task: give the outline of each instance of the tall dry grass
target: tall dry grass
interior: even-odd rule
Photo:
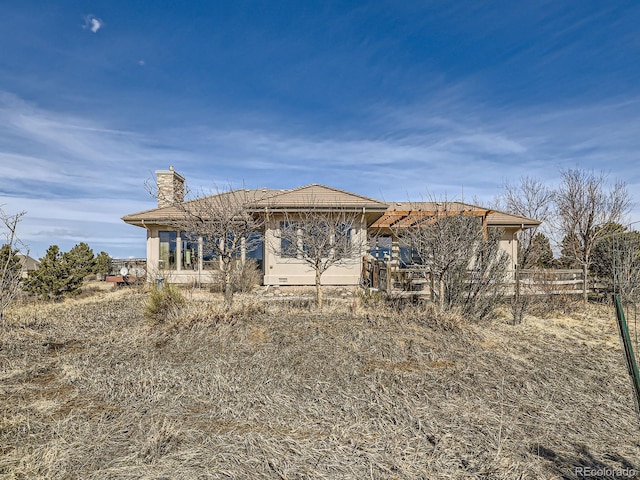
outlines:
[[[453,316],[442,317],[419,306],[363,305],[357,297],[331,301],[322,314],[309,311],[303,300],[267,302],[239,294],[232,310],[224,310],[221,296],[189,291],[183,315],[174,321],[152,326],[142,316],[147,293],[123,290],[58,305],[33,305],[9,310],[0,339],[0,479],[60,478],[105,479],[128,478],[345,479],[575,479],[575,466],[640,469],[639,430],[612,313],[603,307],[551,319],[526,318],[522,325],[510,326],[507,318],[471,325]]]

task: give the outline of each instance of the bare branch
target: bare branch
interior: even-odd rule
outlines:
[[[28,249],[19,239],[17,235],[17,227],[22,218],[27,213],[23,211],[12,215],[7,213],[0,207],[0,220],[3,226],[3,243],[0,248],[0,320],[2,320],[4,311],[16,297],[20,290],[22,278],[22,267],[28,255]],[[24,256],[22,262],[17,255],[22,251]]]
[[[563,239],[568,238],[574,239],[563,251],[563,255],[572,257],[588,271],[592,262],[592,253],[597,242],[607,234],[606,224],[621,223],[631,206],[631,199],[624,182],[616,181],[613,186],[607,188],[606,183],[607,175],[602,172],[598,174],[576,169],[569,169],[561,172],[561,183],[554,196],[557,213],[557,228]],[[587,295],[587,289],[585,288],[585,300]]]
[[[255,213],[252,208],[261,195],[260,191],[243,189],[234,189],[230,186],[223,189],[216,187],[211,191],[202,191],[186,201],[174,201],[171,205],[176,211],[174,218],[166,221],[167,226],[183,233],[185,237],[195,239],[203,237],[203,252],[220,259],[220,268],[224,276],[225,296],[228,306],[232,303],[233,292],[231,282],[233,260],[241,257],[242,252],[251,252],[259,245],[260,239],[253,234],[262,230],[265,221],[264,216]]]
[[[525,176],[520,178],[517,184],[505,182],[499,202],[500,208],[514,214],[541,221],[542,225],[518,231],[518,243],[519,247],[518,262],[520,268],[531,268],[540,262],[542,253],[538,248],[534,239],[540,230],[544,230],[546,222],[550,220],[552,214],[553,198],[553,190],[537,179]]]
[[[298,212],[283,212],[280,224],[274,235],[279,244],[270,246],[274,252],[282,257],[294,258],[305,262],[315,273],[316,297],[316,304],[318,309],[322,309],[322,276],[330,267],[343,264],[358,259],[363,252],[366,241],[360,239],[360,235],[355,234],[361,223],[361,213],[345,209],[338,206],[330,209],[319,208],[316,201],[312,198],[304,204],[311,205],[308,209]]]
[[[414,204],[411,208],[414,221],[399,222],[392,229],[394,234],[417,261],[426,267],[437,287],[440,310],[461,307],[464,312],[475,316],[482,317],[489,313],[498,296],[502,295],[508,261],[506,252],[500,250],[499,243],[502,232],[494,229],[488,232],[479,211],[468,211],[453,207],[452,201],[430,202],[429,209],[421,215],[422,204]]]

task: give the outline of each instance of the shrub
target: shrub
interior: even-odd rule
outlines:
[[[247,259],[244,263],[244,265],[238,262],[233,271],[232,278],[232,287],[235,292],[251,292],[256,286],[260,285],[261,277],[260,279],[261,273],[257,263],[254,259]]]
[[[231,286],[234,293],[241,292],[251,292],[256,286],[260,285],[261,277],[261,272],[255,259],[246,259],[244,263],[236,260],[232,266],[231,279]],[[210,291],[214,292],[224,292],[224,276],[220,271],[220,275],[216,276],[217,280],[212,286]]]
[[[18,256],[19,250],[13,249],[11,245],[5,244],[0,249],[0,321],[2,318],[4,310],[14,299],[18,294],[21,282],[21,273],[22,267],[20,259]]]
[[[168,284],[161,288],[153,287],[151,291],[145,307],[144,314],[146,319],[151,322],[156,324],[165,322],[176,317],[180,312],[185,303],[184,297],[178,287],[172,284]]]

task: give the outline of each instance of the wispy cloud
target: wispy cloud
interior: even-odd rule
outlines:
[[[85,23],[83,26],[84,29],[89,29],[91,32],[96,33],[104,26],[103,20],[91,14],[85,15]]]
[[[378,109],[356,129],[348,132],[288,131],[282,122],[266,122],[260,127],[245,129],[241,123],[217,124],[206,127],[191,125],[157,131],[131,131],[119,128],[117,120],[100,122],[84,117],[45,110],[8,94],[0,96],[0,166],[0,202],[13,210],[27,210],[25,234],[40,255],[51,242],[60,241],[63,249],[90,238],[109,245],[115,255],[144,255],[144,231],[122,224],[120,216],[155,206],[142,184],[155,170],[173,165],[184,174],[193,190],[231,183],[255,187],[289,188],[308,183],[324,183],[363,194],[388,200],[416,199],[428,193],[458,198],[492,200],[506,180],[514,180],[523,175],[534,176],[554,186],[561,168],[574,167],[611,171],[611,179],[623,178],[634,192],[640,185],[640,137],[639,98],[574,106],[492,109],[460,100],[457,104],[440,105],[426,104],[403,108]],[[64,236],[55,237],[56,227],[65,231]]]
[[[152,140],[143,133],[114,129],[86,117],[45,110],[10,94],[0,94],[0,122],[4,127],[0,131],[0,203],[9,212],[28,211],[20,228],[21,238],[30,245],[35,255],[42,255],[50,244],[56,243],[66,250],[76,243],[90,239],[99,244],[109,244],[112,256],[142,255],[144,250],[144,231],[125,225],[119,218],[126,214],[153,207],[155,202],[145,191],[144,182],[157,168],[165,168],[176,160],[177,145],[168,145]],[[140,243],[130,242],[130,237],[137,238]]]
[[[81,197],[94,195],[96,190],[136,198],[135,189],[139,188],[142,176],[148,176],[149,171],[174,160],[178,146],[151,140],[145,133],[114,129],[86,117],[59,113],[45,110],[9,94],[0,95],[0,121],[4,127],[0,132],[0,162],[3,166],[3,175],[0,179],[0,186],[3,190],[11,184],[18,188],[21,182],[39,181],[49,185],[50,193],[64,186],[66,193]]]
[[[230,178],[244,180],[249,186],[274,186],[285,188],[312,182],[326,183],[365,194],[393,199],[419,196],[427,191],[437,194],[476,196],[487,201],[494,198],[505,180],[514,180],[524,175],[534,176],[554,187],[561,169],[577,167],[595,171],[606,170],[611,172],[610,179],[623,178],[634,191],[640,184],[640,172],[635,166],[640,162],[640,119],[637,115],[640,99],[630,99],[620,102],[615,100],[579,105],[542,106],[534,108],[490,108],[461,100],[456,104],[437,105],[429,104],[416,105],[410,108],[393,108],[376,110],[374,120],[347,134],[289,133],[272,128],[248,130],[216,127],[194,142],[216,154],[219,162],[187,169],[187,179],[208,181],[214,171],[223,180]]]

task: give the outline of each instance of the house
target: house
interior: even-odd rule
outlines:
[[[21,274],[22,278],[27,278],[30,271],[34,271],[38,269],[40,265],[39,261],[33,258],[28,255],[18,254],[17,257],[19,258],[21,265]]]
[[[251,213],[264,219],[264,229],[255,233],[258,247],[250,251],[242,251],[241,258],[253,258],[258,262],[264,285],[311,285],[315,283],[314,272],[302,259],[282,254],[278,231],[284,219],[309,210],[352,212],[357,220],[350,228],[350,234],[355,244],[362,245],[359,252],[354,252],[353,257],[330,267],[322,276],[323,285],[359,285],[362,272],[362,258],[370,252],[366,242],[370,233],[390,238],[388,253],[393,261],[401,258],[396,233],[416,220],[438,211],[440,204],[432,202],[386,202],[327,186],[313,184],[287,190],[258,189],[241,191],[251,202],[250,207]],[[195,238],[171,227],[183,212],[175,203],[184,205],[184,178],[172,168],[157,171],[158,203],[157,208],[127,215],[122,218],[126,223],[147,229],[147,269],[149,281],[159,275],[174,283],[209,283],[213,281],[218,265],[216,259],[207,256],[203,237]],[[517,232],[522,229],[535,227],[541,223],[535,220],[459,202],[447,202],[447,210],[481,217],[483,228],[500,228],[502,232],[501,248],[509,254],[514,267],[517,262]]]

